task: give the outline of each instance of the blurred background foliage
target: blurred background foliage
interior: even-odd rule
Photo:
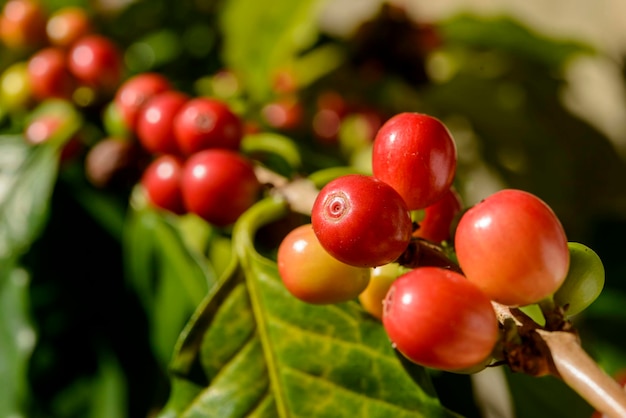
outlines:
[[[532,191],[551,205],[564,224],[570,240],[585,243],[600,255],[606,267],[607,285],[599,299],[575,320],[588,351],[613,375],[626,366],[626,335],[621,332],[626,322],[626,259],[623,255],[626,229],[626,164],[619,137],[573,111],[564,99],[572,88],[569,70],[580,60],[609,60],[623,72],[614,88],[624,93],[623,63],[590,43],[542,34],[510,15],[484,16],[461,10],[444,18],[427,20],[407,14],[404,8],[384,4],[348,31],[330,30],[323,20],[329,6],[320,0],[276,0],[269,4],[253,0],[144,0],[130,1],[42,0],[49,11],[72,4],[90,11],[98,30],[122,46],[128,76],[149,70],[165,73],[176,87],[191,94],[216,96],[228,101],[253,127],[291,137],[297,144],[296,154],[305,156],[299,168],[256,150],[285,175],[308,174],[323,168],[348,165],[368,171],[368,130],[398,111],[426,112],[441,118],[451,129],[458,144],[459,162],[456,186],[468,206],[504,186]],[[62,167],[57,174],[55,155],[29,152],[15,137],[3,136],[0,153],[0,378],[10,383],[0,396],[0,414],[9,417],[141,417],[156,413],[166,402],[170,391],[167,369],[175,340],[212,280],[225,270],[230,249],[228,240],[214,231],[129,208],[132,186],[101,190],[86,182],[81,166]],[[517,417],[591,415],[590,407],[557,381],[509,375]],[[468,377],[432,373],[443,405],[469,416],[478,416]],[[321,100],[337,96],[355,110],[328,134],[316,130]],[[214,243],[208,268],[181,238],[186,227]],[[106,134],[100,112],[86,107],[82,111],[96,139]],[[24,120],[3,112],[1,126],[4,134],[20,133]],[[1,71],[26,56],[0,48]],[[26,199],[33,199],[26,213],[20,205]],[[283,123],[296,113],[297,124]],[[185,276],[183,290],[177,282]]]

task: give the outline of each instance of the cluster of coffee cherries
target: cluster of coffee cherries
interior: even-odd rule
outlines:
[[[176,88],[166,76],[155,72],[140,73],[126,78],[121,51],[113,41],[95,31],[93,23],[83,8],[63,7],[49,15],[35,0],[9,0],[4,6],[0,15],[0,40],[16,54],[26,57],[6,69],[0,78],[3,107],[11,111],[21,109],[28,114],[23,132],[25,140],[34,145],[53,140],[68,122],[72,114],[79,119],[83,116],[77,109],[96,110],[107,134],[86,144],[78,126],[74,136],[64,146],[64,157],[77,150],[76,144],[88,145],[85,163],[87,179],[96,186],[103,187],[110,183],[112,177],[130,167],[134,168],[150,202],[157,207],[178,214],[192,212],[214,225],[225,226],[232,224],[244,211],[258,199],[261,188],[251,162],[238,151],[244,132],[243,120],[224,101],[206,97],[192,97]]]
[[[43,102],[54,100],[86,106],[112,94],[122,79],[124,70],[122,56],[118,47],[111,39],[95,32],[92,20],[84,9],[76,7],[63,7],[49,14],[38,1],[31,0],[9,0],[4,5],[0,14],[0,40],[8,54],[12,54],[13,63],[5,69],[0,77],[0,101],[3,113],[29,112]],[[28,118],[24,131],[24,136],[28,142],[35,144],[46,142],[63,123],[63,112],[33,112],[33,116]]]
[[[258,199],[262,187],[257,179],[252,162],[238,151],[244,132],[243,122],[227,103],[214,98],[204,97],[192,97],[174,88],[166,77],[158,73],[141,73],[126,80],[118,89],[112,104],[145,151],[152,157],[141,178],[141,183],[151,203],[160,208],[178,214],[190,212],[217,226],[226,226],[231,224]]]
[[[500,328],[492,303],[514,306],[527,306],[551,297],[574,313],[580,312],[600,293],[604,278],[602,266],[596,254],[580,244],[568,243],[564,229],[552,209],[534,194],[514,189],[503,189],[461,213],[461,202],[453,187],[456,168],[456,147],[450,132],[440,120],[426,114],[401,113],[386,121],[378,131],[373,143],[372,176],[354,174],[337,177],[321,189],[312,208],[311,223],[297,228],[284,238],[278,250],[278,269],[284,284],[293,295],[306,302],[320,304],[343,302],[357,297],[364,309],[381,320],[390,339],[398,351],[414,362],[427,367],[450,371],[465,371],[488,365],[501,335]],[[409,259],[420,239],[432,244],[453,243],[449,265],[416,265]],[[424,216],[416,225],[411,216],[419,212]],[[570,275],[577,276],[575,280],[565,280]],[[591,282],[596,285],[581,290]]]

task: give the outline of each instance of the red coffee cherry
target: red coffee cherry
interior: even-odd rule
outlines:
[[[27,124],[24,133],[24,137],[27,142],[34,145],[44,143],[51,139],[57,133],[63,122],[61,118],[57,115],[48,115],[44,114],[34,119]]]
[[[31,57],[28,63],[28,76],[33,96],[38,100],[43,100],[47,98],[59,98],[70,99],[74,88],[74,79],[70,73],[66,64],[66,54],[64,50],[56,47],[48,47],[37,52]]]
[[[261,113],[266,123],[270,126],[277,129],[286,129],[284,130],[295,129],[301,125],[303,117],[303,108],[302,104],[297,97],[287,96],[267,104],[262,108]]]
[[[243,212],[255,203],[259,196],[261,186],[256,177],[252,163],[243,156],[231,150],[213,149],[201,151],[190,156],[184,166],[182,176],[182,188],[183,200],[188,211],[196,214],[212,224],[219,226],[226,226],[235,222]]]
[[[219,100],[203,97],[199,97],[190,100],[180,109],[174,120],[174,130],[180,149],[187,155],[206,149],[215,148],[238,150],[243,134],[243,125],[238,115],[232,112],[226,103]]]
[[[174,135],[173,122],[175,116],[179,110],[189,99],[187,95],[177,91],[172,90],[160,93],[151,97],[140,110],[136,122],[136,133],[139,141],[145,149],[152,153],[162,153],[179,154],[181,153]]]
[[[123,66],[122,65],[121,54],[117,46],[109,39],[101,35],[92,34],[81,38],[70,48],[69,53],[68,67],[71,73],[81,82],[98,90],[107,92],[112,91],[117,87],[121,79]]]
[[[137,117],[142,107],[152,96],[172,89],[170,82],[165,76],[157,73],[140,73],[126,80],[117,90],[114,100],[128,128],[135,131]]]
[[[145,191],[149,200],[154,206],[178,214],[183,214],[186,212],[183,202],[181,188],[183,160],[178,157],[170,155],[163,155],[158,157],[150,163],[144,172],[140,182]]]
[[[566,234],[558,218],[549,206],[535,195],[521,190],[505,189],[491,195],[465,212],[458,223],[454,241],[458,261],[468,280],[474,283],[486,293],[491,299],[503,304],[514,306],[522,306],[535,303],[551,295],[560,287],[568,273],[570,259]]]
[[[277,261],[280,277],[291,294],[303,301],[315,304],[328,304],[344,302],[356,298],[368,285],[370,274],[369,269],[351,266],[341,262],[327,253],[316,238],[311,223],[293,229],[282,241],[277,252]]]
[[[461,198],[454,189],[449,189],[441,198],[424,209],[424,217],[419,223],[419,228],[414,232],[414,236],[426,239],[436,243],[439,243],[450,239],[451,231],[451,226],[454,219],[462,210]]]
[[[64,48],[69,48],[75,42],[91,32],[91,21],[85,10],[79,7],[73,7],[69,6],[56,10],[49,18],[45,28],[48,39],[52,45]]]
[[[394,261],[407,248],[412,232],[412,224],[405,202],[393,188],[374,177],[354,174],[340,177],[332,181],[322,188],[314,203],[311,217],[314,230],[323,247],[338,260],[351,265],[362,267],[375,267]]]
[[[498,323],[489,298],[463,276],[450,270],[434,267],[420,267],[401,276],[392,284],[384,302],[383,324],[389,337],[397,349],[410,360],[425,367],[451,371],[458,371],[480,365],[488,359],[499,337]]]
[[[46,38],[44,29],[46,20],[46,15],[39,2],[31,0],[9,0],[5,3],[0,16],[0,40],[4,43],[6,47],[13,49],[27,49],[39,46],[44,43]]]
[[[401,113],[386,121],[376,135],[373,146],[372,163],[373,175],[392,186],[405,200],[409,209],[412,210],[424,208],[436,202],[450,187],[454,178],[456,169],[456,146],[450,133],[442,122],[429,115],[414,113]]]

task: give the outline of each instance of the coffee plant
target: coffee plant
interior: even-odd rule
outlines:
[[[464,14],[442,21],[424,21],[389,3],[345,33],[335,32],[320,17],[330,3],[317,0],[260,2],[251,0],[175,1],[0,0],[0,380],[0,417],[137,417],[180,418],[231,417],[626,417],[626,393],[622,386],[626,360],[623,236],[626,231],[626,163],[606,135],[568,110],[561,99],[570,61],[602,54],[584,43],[544,36],[507,17],[485,18]]]

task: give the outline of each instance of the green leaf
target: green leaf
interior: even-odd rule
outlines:
[[[127,395],[127,384],[122,367],[113,354],[104,349],[99,358],[96,372],[90,375],[77,378],[59,392],[52,401],[52,416],[67,417],[107,418],[109,417],[124,418],[128,416],[127,409],[128,400]]]
[[[188,405],[174,413],[170,409],[167,416],[196,417],[241,417],[245,416],[282,417],[450,417],[455,415],[441,406],[437,398],[433,397],[425,369],[415,367],[410,374],[403,368],[380,323],[365,313],[356,302],[322,306],[306,304],[290,295],[279,278],[275,262],[260,255],[254,248],[254,237],[261,227],[288,215],[288,208],[284,202],[268,198],[258,203],[244,214],[233,228],[233,239],[239,262],[232,265],[200,307],[179,341],[171,369],[177,379],[183,378],[203,388]],[[427,382],[422,387],[418,382]]]
[[[287,176],[291,176],[296,171],[301,168],[302,161],[300,152],[294,140],[280,134],[271,132],[264,132],[260,133],[246,135],[243,139],[241,145],[241,151],[258,161],[260,161],[274,169],[280,174]],[[271,155],[275,157],[279,160],[274,167],[265,160],[270,160]]]
[[[187,245],[178,225],[181,219],[146,208],[131,212],[128,217],[124,232],[125,266],[130,283],[138,294],[146,310],[152,328],[150,333],[155,353],[164,365],[169,362],[176,341],[186,322],[200,303],[215,280],[213,271],[199,253]]]
[[[594,52],[590,46],[579,42],[551,39],[532,32],[521,24],[510,18],[505,17],[491,18],[481,18],[462,14],[442,23],[438,28],[447,43],[460,44],[476,48],[497,49],[528,60],[542,63],[547,66],[557,69],[565,63],[573,54],[582,53],[588,54]]]
[[[35,343],[35,332],[30,322],[28,289],[29,277],[24,270],[17,268],[11,268],[10,263],[3,263],[0,267],[0,381],[9,382],[0,393],[0,416],[6,417],[15,416],[20,416],[27,397],[27,375],[28,361]]]
[[[274,72],[289,65],[297,53],[312,45],[317,36],[315,13],[319,4],[319,0],[305,0],[301,1],[281,0],[273,1],[270,8],[266,3],[253,0],[233,0],[225,2],[223,10],[220,14],[220,25],[223,36],[223,58],[227,66],[241,77],[252,98],[261,103],[270,96]]]
[[[37,236],[45,223],[48,210],[48,204],[56,178],[58,157],[57,150],[53,147],[43,145],[34,147],[29,145],[19,136],[0,136],[0,260],[11,258],[19,255],[28,249],[31,243]]]
[[[93,382],[92,398],[89,418],[106,418],[113,417],[122,418],[127,416],[127,394],[126,381],[121,366],[111,354],[105,356],[98,362],[99,366],[99,370]]]

